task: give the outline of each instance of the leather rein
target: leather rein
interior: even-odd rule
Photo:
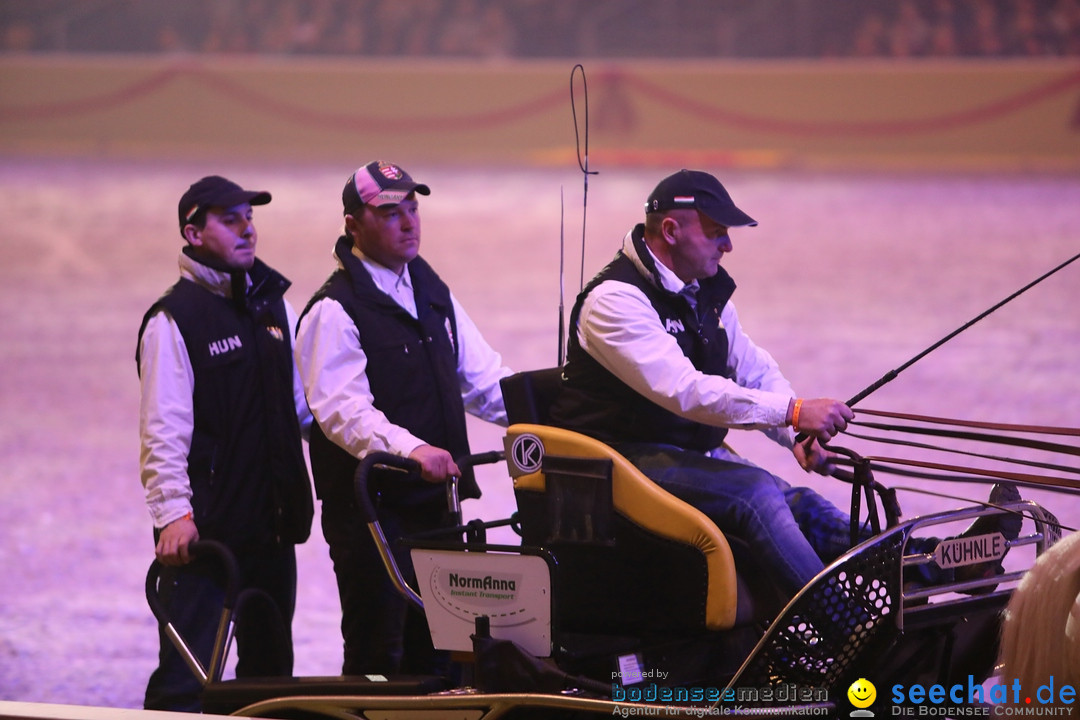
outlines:
[[[851,505],[851,537],[856,539],[863,502],[866,502],[867,522],[874,533],[881,531],[875,496],[880,499],[887,526],[895,525],[901,513],[894,489],[886,487],[874,479],[874,471],[935,481],[984,483],[988,481],[1003,481],[1061,492],[1080,494],[1080,467],[1074,464],[1008,457],[903,438],[907,435],[1018,447],[1065,458],[1080,458],[1080,443],[1071,444],[1024,436],[1080,437],[1080,428],[983,422],[858,408],[857,415],[881,418],[884,422],[857,419],[850,421],[842,435],[860,440],[961,455],[1002,464],[1042,470],[1051,474],[1041,474],[1024,470],[994,469],[936,461],[857,453],[835,445],[836,439],[823,447],[837,455],[834,465],[851,465],[851,471],[834,468],[833,477],[852,484]]]

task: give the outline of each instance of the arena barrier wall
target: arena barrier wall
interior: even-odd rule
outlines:
[[[571,109],[571,62],[507,62],[403,61],[191,56],[8,56],[0,59],[0,151],[9,153],[176,158],[221,157],[311,160],[376,155],[404,162],[575,164],[575,135]],[[834,60],[810,62],[587,62],[590,160],[596,164],[773,167],[852,167],[1075,170],[1080,168],[1080,61],[1072,60],[907,62]],[[578,127],[584,131],[585,95],[580,72],[574,82]]]

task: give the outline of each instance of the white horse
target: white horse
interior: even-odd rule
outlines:
[[[1059,707],[1075,707],[1080,698],[1072,697],[1070,703],[1062,703],[1060,692],[1065,684],[1080,691],[1080,533],[1073,533],[1058,542],[1040,556],[1018,585],[1005,611],[999,658],[1002,666],[1000,676],[1006,684],[1019,679],[1022,696],[1016,699],[1023,704],[1026,695],[1033,702],[1052,699],[1044,690],[1041,697],[1037,697],[1039,689],[1053,681],[1052,701],[1044,704]]]

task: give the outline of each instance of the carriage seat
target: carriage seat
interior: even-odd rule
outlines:
[[[754,619],[749,593],[740,593],[732,544],[706,515],[659,487],[607,444],[573,431],[552,426],[549,411],[561,387],[561,368],[548,368],[517,373],[501,381],[510,426],[506,440],[507,463],[513,478],[524,543],[556,548],[562,571],[577,576],[569,589],[563,587],[560,607],[572,607],[571,625],[596,628],[635,623],[644,630],[725,630]],[[609,598],[627,597],[618,614],[612,613]],[[736,555],[745,546],[735,542]]]
[[[563,581],[558,584],[561,628],[582,631],[626,630],[680,631],[727,630],[737,623],[738,598],[734,560],[730,546],[715,524],[697,509],[667,493],[606,444],[575,432],[546,425],[516,424],[509,427],[506,439],[507,462],[513,480],[524,544],[548,547],[556,558]]]

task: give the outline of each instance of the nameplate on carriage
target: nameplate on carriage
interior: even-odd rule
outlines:
[[[957,537],[941,541],[936,548],[934,554],[934,559],[938,566],[944,569],[957,567],[1001,559],[1005,555],[1008,545],[1005,537],[999,532],[989,534],[967,537]]]
[[[452,550],[412,548],[411,555],[434,647],[439,650],[472,651],[477,616],[487,616],[491,637],[513,641],[535,657],[550,657],[552,648],[551,629],[551,576],[547,561],[540,555],[506,552],[468,552]]]

